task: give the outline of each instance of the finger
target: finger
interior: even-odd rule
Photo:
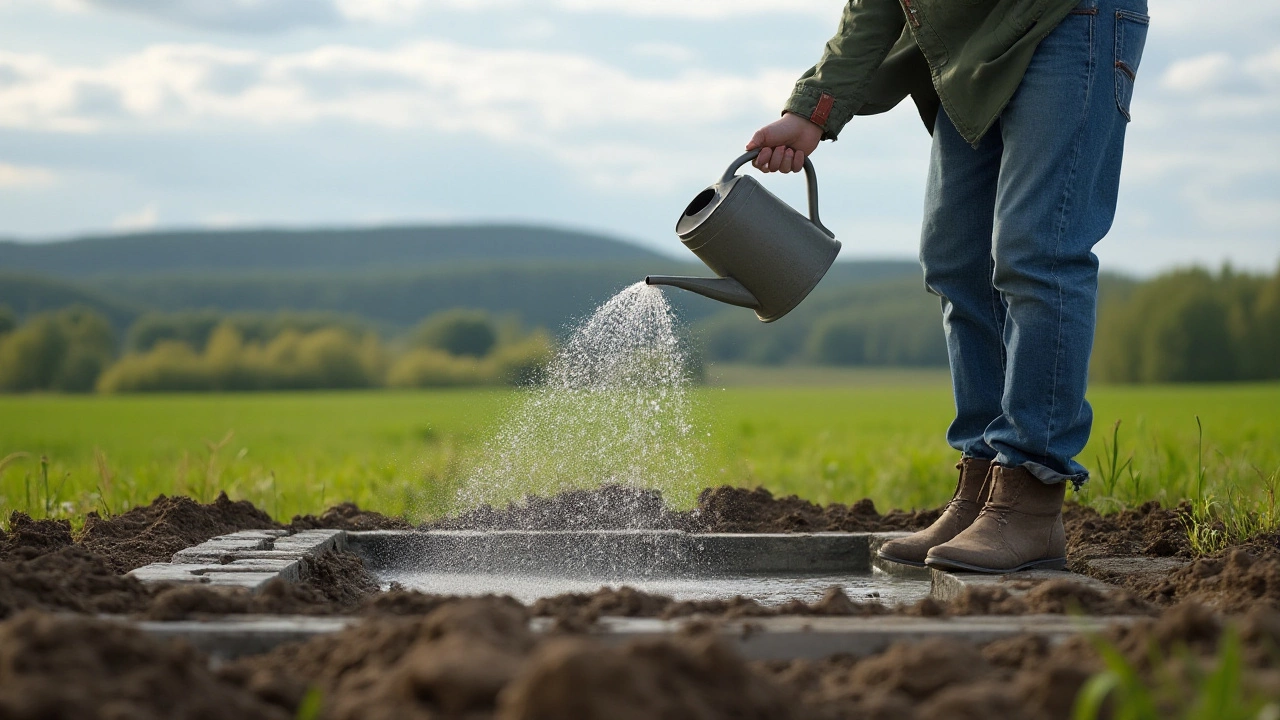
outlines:
[[[805,154],[801,151],[796,151],[792,160],[792,172],[800,172],[804,169]]]
[[[770,159],[770,170],[773,171],[781,170],[785,156],[786,147],[782,146],[774,148],[774,149]]]
[[[759,156],[756,159],[755,166],[759,169],[765,172],[770,172],[769,163],[773,153],[773,149],[768,146],[761,148]]]
[[[791,148],[787,148],[785,151],[782,163],[780,169],[784,174],[793,172],[793,170],[795,151]]]
[[[763,128],[755,132],[747,144],[745,150],[750,151],[755,150],[764,146],[765,144],[767,134]]]

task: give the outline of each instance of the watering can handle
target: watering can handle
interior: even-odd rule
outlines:
[[[819,219],[818,204],[818,192],[815,169],[807,156],[804,161],[804,170],[806,175],[808,194],[809,218],[815,226],[830,237],[835,238],[834,233],[824,226]],[[721,179],[721,183],[726,183],[732,180],[739,168],[759,156],[760,150],[754,150],[746,153],[733,162],[726,171]]]

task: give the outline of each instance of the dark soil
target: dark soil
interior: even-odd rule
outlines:
[[[943,640],[897,645],[874,657],[769,663],[746,663],[701,623],[682,635],[619,646],[603,646],[580,632],[602,616],[740,618],[774,615],[941,615],[1041,613],[1152,614],[1154,619],[1111,630],[1106,638],[1147,675],[1179,657],[1203,657],[1213,651],[1227,621],[1236,624],[1244,647],[1246,674],[1255,686],[1280,695],[1280,537],[1262,537],[1214,557],[1196,559],[1138,594],[1100,592],[1077,584],[1051,580],[1016,594],[1017,584],[971,591],[950,604],[927,600],[903,609],[853,601],[836,589],[816,603],[767,608],[749,599],[690,603],[625,589],[550,598],[526,607],[508,598],[456,599],[398,590],[378,594],[357,556],[334,552],[308,563],[300,583],[275,582],[258,594],[196,586],[147,587],[121,573],[227,531],[277,526],[248,503],[232,503],[223,496],[209,506],[173,497],[107,520],[92,515],[78,538],[65,521],[39,521],[14,513],[9,533],[0,533],[0,718],[90,717],[291,718],[314,688],[323,704],[322,718],[464,718],[505,720],[555,718],[780,718],[1067,718],[1077,690],[1100,665],[1094,645],[1082,638],[1054,645],[1028,635],[979,647]],[[912,529],[929,523],[937,513],[878,513],[869,502],[823,508],[801,500],[730,488],[705,490],[693,512],[669,513],[654,494],[614,488],[479,512],[434,527],[631,527],[599,501],[630,503],[649,526],[720,532]],[[120,623],[84,617],[99,612],[166,620],[238,613],[359,614],[369,619],[347,631],[231,663],[212,673],[206,660],[180,643],[155,640]],[[1072,559],[1118,555],[1189,556],[1178,510],[1149,505],[1111,517],[1071,505],[1066,517]],[[405,523],[347,505],[294,520],[290,527],[403,528]],[[526,625],[532,616],[553,618],[558,632],[535,638]]]
[[[0,717],[293,718],[314,687],[326,718],[471,718],[475,720],[685,718],[691,720],[885,718],[1068,718],[1077,690],[1101,665],[1093,645],[1084,637],[1053,645],[1031,635],[1006,639],[981,647],[940,639],[897,645],[868,658],[832,657],[820,661],[746,662],[714,635],[696,630],[684,635],[608,647],[583,636],[534,637],[527,629],[528,610],[506,599],[475,599],[445,604],[422,616],[374,619],[345,631],[232,662],[211,673],[203,659],[180,643],[159,641],[123,625],[95,619],[28,613],[0,624]],[[1195,603],[1180,605],[1156,619],[1107,631],[1105,639],[1146,676],[1183,657],[1204,658],[1215,649],[1226,623],[1220,616]],[[1278,694],[1276,647],[1280,642],[1280,613],[1257,608],[1232,621],[1242,641],[1247,678],[1262,693]]]
[[[0,536],[0,618],[28,609],[90,613],[120,613],[162,619],[245,613],[401,615],[426,613],[451,599],[404,591],[377,593],[358,556],[331,554],[309,564],[301,584],[276,583],[260,595],[203,587],[150,588],[120,574],[217,535],[239,530],[277,526],[248,502],[232,502],[224,495],[208,505],[162,496],[149,505],[109,519],[90,514],[78,539],[66,521],[38,521],[14,512],[9,533]],[[1280,543],[1273,537],[1257,539],[1229,556],[1206,558],[1131,591],[1104,595],[1071,583],[1049,583],[1020,594],[1001,588],[974,590],[945,606],[929,599],[909,608],[887,608],[875,603],[855,603],[839,593],[813,606],[796,603],[774,609],[746,599],[689,603],[623,589],[545,599],[531,608],[535,614],[555,618],[564,628],[582,628],[604,615],[663,617],[758,617],[782,613],[864,615],[894,612],[924,615],[1057,613],[1079,611],[1095,614],[1140,614],[1190,598],[1237,612],[1257,603],[1280,607]],[[710,532],[772,531],[907,530],[932,522],[937,511],[878,513],[870,502],[821,507],[795,497],[775,498],[766,491],[723,487],[704,490],[694,511],[669,512],[656,492],[612,486],[595,491],[576,491],[549,498],[533,498],[500,511],[487,508],[430,526],[504,528],[634,527],[638,517],[642,526]],[[1065,512],[1071,556],[1079,571],[1085,558],[1128,554],[1190,555],[1179,513],[1151,503],[1110,517],[1070,504]],[[344,503],[316,516],[296,516],[289,528],[406,529],[408,523]]]
[[[413,528],[408,522],[401,519],[389,517],[377,512],[362,510],[352,502],[345,502],[327,510],[318,517],[313,515],[295,515],[288,527],[292,531],[311,529],[336,529],[348,531],[396,530],[408,530]]]
[[[524,501],[499,509],[486,505],[457,517],[444,518],[422,525],[424,530],[567,530],[590,529],[674,529],[694,531],[699,527],[697,521],[698,511],[678,512],[669,510],[658,491],[613,485],[591,490],[570,490],[551,497],[527,496]]]
[[[247,689],[218,678],[209,668],[207,660],[184,644],[159,641],[122,624],[71,616],[42,614],[30,612],[0,624],[0,717],[15,720],[42,720],[56,718],[132,718],[140,720],[168,718],[199,718],[211,720],[284,720],[294,716],[264,702]]]
[[[267,515],[247,501],[231,501],[223,492],[212,504],[202,505],[189,498],[159,496],[150,505],[133,509],[120,515],[104,519],[95,512],[88,515],[78,541],[79,545],[104,557],[120,573],[155,562],[167,562],[177,551],[200,543],[212,537],[242,530],[276,528],[280,526]]]
[[[10,703],[66,702],[61,685],[75,684],[77,695],[92,696],[102,706],[128,702],[138,664],[153,668],[165,680],[184,672],[185,707],[176,704],[169,717],[196,717],[194,710],[214,694],[244,717],[293,717],[311,688],[318,690],[325,718],[471,718],[477,720],[673,718],[695,720],[749,718],[834,720],[838,718],[1068,718],[1078,688],[1102,666],[1090,639],[1080,638],[1054,645],[1032,636],[1014,637],[979,647],[943,639],[897,645],[868,658],[834,657],[819,661],[746,662],[714,635],[698,630],[677,636],[610,647],[581,636],[534,637],[527,629],[528,610],[510,601],[490,598],[452,602],[417,617],[372,619],[358,627],[227,664],[212,678],[176,648],[97,621],[25,616],[0,627],[0,710]],[[1146,676],[1183,657],[1204,658],[1215,649],[1225,624],[1221,617],[1198,605],[1186,603],[1156,619],[1110,630],[1104,638]],[[1258,608],[1233,621],[1243,643],[1246,676],[1262,692],[1278,692],[1275,648],[1280,642],[1280,614]],[[34,624],[76,651],[45,655],[28,637]],[[88,662],[66,662],[61,655],[98,657],[126,647],[126,660],[106,669]],[[19,695],[5,683],[13,657],[31,657]],[[81,674],[102,672],[80,683]],[[142,718],[147,709],[129,707]]]
[[[1233,548],[1214,556],[1197,559],[1185,567],[1171,573],[1147,592],[1153,599],[1166,603],[1193,600],[1211,605],[1225,612],[1241,612],[1259,605],[1275,610],[1280,610],[1280,547],[1260,548],[1255,545],[1252,549]]]
[[[153,591],[134,578],[118,574],[106,559],[83,548],[69,545],[43,554],[14,553],[8,561],[0,561],[0,620],[28,609],[83,613],[134,613],[145,607]]]
[[[938,510],[909,512],[895,511],[880,515],[871,500],[864,499],[852,505],[835,504],[820,506],[793,495],[779,498],[762,488],[751,490],[726,486],[705,489],[699,495],[696,507],[689,511],[670,511],[658,491],[612,485],[593,490],[568,491],[550,498],[530,496],[501,510],[486,506],[456,517],[440,519],[423,525],[422,529],[530,530],[615,529],[671,529],[709,533],[772,532],[874,532],[919,529],[932,523],[940,515]]]
[[[34,557],[0,562],[0,620],[27,610],[92,614],[121,614],[156,620],[178,620],[218,614],[287,614],[324,615],[357,612],[378,589],[365,570],[362,559],[350,553],[330,553],[304,563],[302,582],[272,581],[257,595],[238,589],[190,585],[159,586],[145,585],[129,576],[118,574],[103,557],[76,546],[70,546]]]
[[[359,611],[367,600],[377,593],[378,587],[366,571],[360,556],[345,553],[329,553],[304,561],[302,582],[292,583],[274,579],[256,594],[238,589],[214,588],[196,585],[177,585],[158,590],[142,608],[133,611],[143,618],[151,620],[181,620],[216,615],[260,614],[319,615],[349,614]]]
[[[8,534],[0,533],[0,561],[11,558],[31,558],[69,546],[73,544],[70,523],[65,520],[47,520],[37,521],[23,513],[15,511],[10,515],[10,530]]]
[[[778,499],[762,488],[751,490],[723,486],[704,490],[700,493],[695,513],[702,532],[881,532],[920,529],[934,523],[941,510],[932,510],[908,512],[893,510],[883,515],[879,514],[871,500],[863,499],[851,505],[834,504],[820,506],[792,495]]]
[[[1157,501],[1150,501],[1138,507],[1103,516],[1092,508],[1071,503],[1064,508],[1064,517],[1070,558],[1078,572],[1085,561],[1100,557],[1137,556],[1190,558],[1193,554],[1188,539],[1184,519],[1189,509],[1184,505],[1174,509],[1163,509]]]

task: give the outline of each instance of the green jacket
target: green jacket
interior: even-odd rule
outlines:
[[[1037,46],[1077,4],[1080,0],[849,0],[836,34],[827,44],[821,60],[800,78],[785,110],[808,118],[824,128],[823,139],[833,139],[853,116],[886,112],[910,94],[931,133],[940,103],[964,138],[974,145],[986,133],[1015,92]]]

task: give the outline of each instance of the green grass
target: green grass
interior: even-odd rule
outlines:
[[[345,499],[388,513],[421,517],[447,511],[454,489],[475,462],[475,454],[504,414],[519,404],[518,390],[442,390],[438,391],[211,395],[108,396],[0,396],[0,518],[14,508],[36,516],[76,517],[90,510],[115,514],[161,494],[186,494],[208,502],[221,490],[252,501],[278,518],[320,510]],[[699,488],[718,484],[757,485],[823,502],[872,498],[879,507],[926,507],[944,502],[953,488],[955,456],[942,439],[953,408],[945,378],[936,374],[849,373],[826,385],[766,386],[742,382],[716,382],[695,392],[708,434],[699,470],[675,494],[687,505]],[[1274,493],[1280,461],[1280,383],[1252,385],[1098,387],[1090,392],[1096,413],[1095,435],[1081,458],[1095,475],[1081,498],[1107,511],[1154,498],[1166,503],[1192,498],[1203,509],[1206,551],[1236,535],[1276,523]],[[1203,443],[1198,442],[1197,415],[1204,427]]]
[[[1094,639],[1094,644],[1106,669],[1092,676],[1076,696],[1072,720],[1094,720],[1105,717],[1121,720],[1274,720],[1280,717],[1280,704],[1251,674],[1238,629],[1233,625],[1227,627],[1219,638],[1217,651],[1212,659],[1198,658],[1187,646],[1175,647],[1172,653],[1163,653],[1153,642],[1149,649],[1146,673],[1116,646],[1102,639]]]

